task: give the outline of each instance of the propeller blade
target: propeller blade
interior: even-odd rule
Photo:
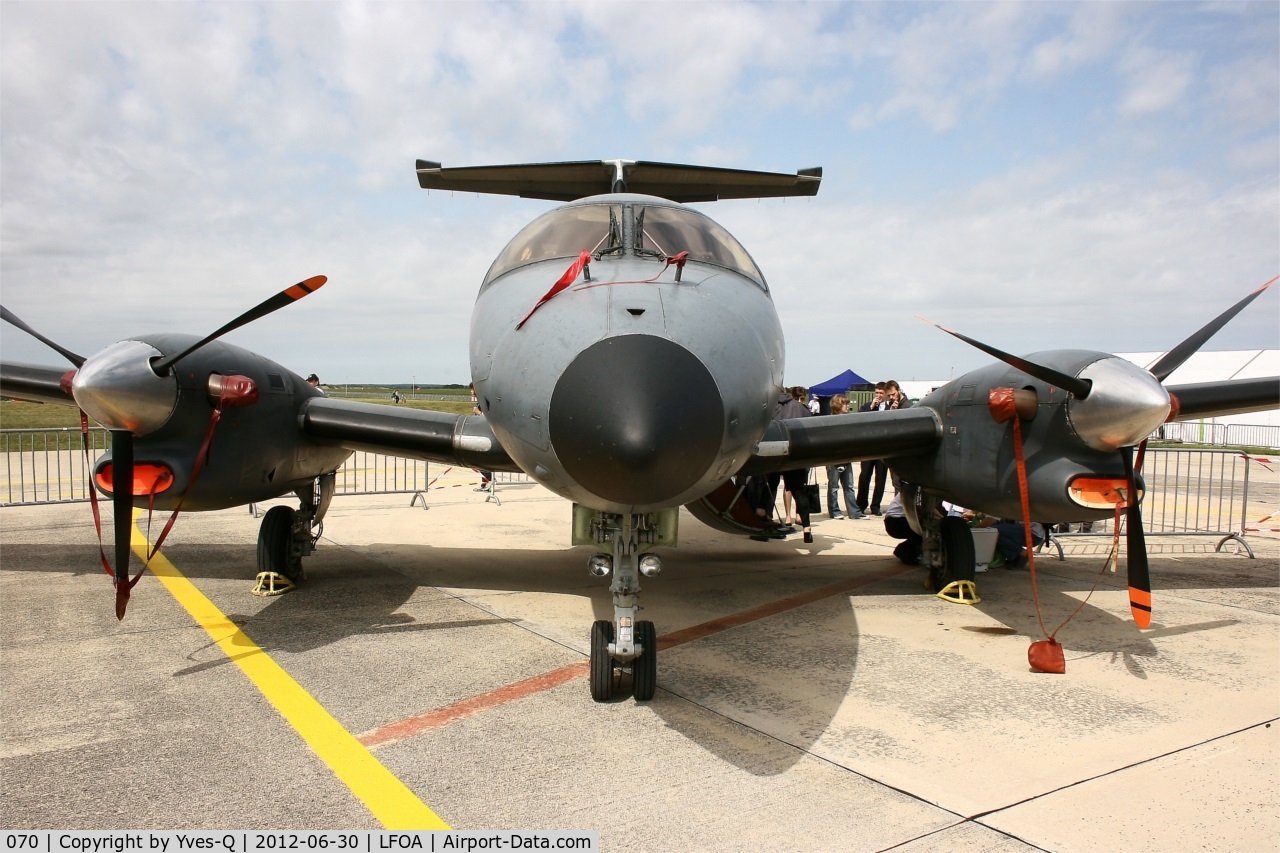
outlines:
[[[300,282],[269,298],[175,356],[164,358],[154,364],[153,369],[157,375],[163,376],[173,364],[203,346],[227,333],[276,311],[310,294],[325,284],[327,277],[323,275],[318,275]]]
[[[130,595],[129,566],[131,551],[130,544],[133,521],[133,471],[134,467],[133,434],[126,430],[111,430],[113,508],[114,512],[116,614],[118,619],[123,619]]]
[[[63,347],[36,331],[11,312],[0,306],[0,318],[19,328],[53,349],[67,359],[77,368],[83,366],[85,358]]]
[[[1156,362],[1149,370],[1158,380],[1162,382],[1196,352],[1229,321],[1280,278],[1277,276],[1254,291],[1182,342],[1176,346]]]
[[[1128,490],[1126,516],[1127,560],[1129,595],[1132,616],[1138,627],[1144,629],[1150,626],[1152,611],[1152,600],[1148,558],[1141,514],[1137,493],[1132,446],[1125,446],[1121,450]]]
[[[917,318],[993,356],[1003,362],[1036,378],[1069,391],[1079,400],[1087,397],[1092,387],[1092,383],[1039,364],[1034,363],[1010,354],[940,325],[918,315]]]

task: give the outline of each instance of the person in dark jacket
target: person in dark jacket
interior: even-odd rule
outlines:
[[[748,487],[748,494],[757,515],[762,518],[772,518],[775,510],[777,492],[781,479],[781,473],[771,473],[766,475],[754,475]],[[792,400],[790,392],[782,388],[776,399],[772,420],[779,419],[784,406]],[[787,533],[794,532],[794,528],[780,527],[779,530]]]
[[[858,481],[858,487],[855,501],[860,512],[881,515],[881,504],[885,489],[887,473],[887,465],[884,459],[862,460]],[[860,412],[888,410],[887,382],[877,382],[875,388],[873,399],[859,408]],[[874,476],[874,490],[869,493]]]
[[[820,513],[821,507],[810,507],[802,488],[808,482],[810,468],[803,468],[786,471],[782,473],[783,486],[786,491],[784,495],[784,507],[789,517],[791,497],[795,497],[795,507],[803,532],[803,542],[813,543],[811,528],[811,513],[816,510]],[[775,419],[785,419],[809,417],[813,416],[805,402],[806,393],[803,387],[797,386],[792,388],[788,400],[780,403]]]

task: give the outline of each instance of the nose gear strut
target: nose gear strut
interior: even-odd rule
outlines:
[[[637,701],[650,701],[656,693],[657,651],[656,629],[652,621],[637,619],[641,569],[640,560],[653,544],[675,545],[678,509],[646,514],[622,514],[599,512],[575,505],[574,544],[612,544],[611,588],[614,615],[612,620],[596,620],[592,625],[590,655],[590,683],[592,698],[598,702],[610,702],[620,689],[625,689],[626,675],[630,673],[630,692]]]

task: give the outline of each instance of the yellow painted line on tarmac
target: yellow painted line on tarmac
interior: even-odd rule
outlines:
[[[159,552],[150,562],[150,570],[220,648],[245,674],[317,755],[388,830],[446,830],[451,828],[379,761],[316,700]],[[132,543],[134,552],[144,559],[150,543],[134,523]]]

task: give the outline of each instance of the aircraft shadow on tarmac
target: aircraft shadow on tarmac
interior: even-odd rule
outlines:
[[[841,593],[800,608],[662,651],[659,666],[659,694],[645,706],[668,726],[722,759],[758,776],[785,772],[822,736],[849,695],[856,692],[861,636],[854,599]],[[855,577],[898,567],[893,557],[827,555],[830,539],[819,534],[812,550],[797,542],[753,544],[713,534],[688,537],[680,548],[668,552],[663,576],[645,582],[645,602],[662,635]],[[396,604],[419,586],[465,590],[464,596],[517,593],[582,596],[591,600],[592,618],[608,618],[612,608],[605,584],[585,576],[581,568],[591,548],[515,552],[504,549],[466,549],[380,543],[350,550],[392,569],[397,576],[368,608],[360,603],[369,585],[327,589],[308,608],[308,621],[320,621],[335,592],[366,615],[359,630],[378,631],[393,623]],[[1162,626],[1158,621],[1144,633],[1125,615],[1117,615],[1088,602],[1058,636],[1067,646],[1069,659],[1102,654],[1121,660],[1132,677],[1146,678],[1146,666],[1160,655],[1157,642],[1161,637],[1230,626],[1238,620]],[[986,598],[975,608],[1018,635],[1040,637],[1027,572],[996,572],[984,583]],[[1064,575],[1062,567],[1042,569],[1041,602],[1050,631],[1075,609],[1093,581],[1102,559],[1077,560]],[[756,754],[709,727],[682,702],[664,701],[664,694],[727,711],[734,720],[749,716],[752,727],[797,749],[790,753],[762,744]],[[922,570],[911,569],[855,590],[857,596],[906,596],[933,603],[923,589]],[[342,584],[351,567],[316,564],[311,576],[316,585]],[[570,614],[564,624],[549,626],[586,641],[587,619]],[[1176,570],[1168,574],[1187,587],[1203,586],[1203,576],[1179,575]],[[1233,583],[1267,585],[1262,573]],[[795,654],[803,655],[803,673],[797,673]],[[932,619],[921,623],[921,631],[935,630]],[[345,629],[335,626],[325,632],[336,638]],[[1011,660],[1010,667],[1026,667],[1022,660]],[[1158,579],[1162,560],[1152,561]],[[954,643],[970,642],[957,633]],[[1124,587],[1106,577],[1112,589]],[[959,606],[937,601],[939,608]]]
[[[1132,676],[1141,679],[1148,678],[1144,663],[1160,656],[1157,640],[1183,634],[1211,631],[1239,624],[1239,619],[1225,619],[1179,625],[1162,624],[1159,619],[1159,600],[1157,596],[1157,616],[1147,630],[1139,629],[1127,613],[1119,615],[1095,605],[1092,598],[1081,606],[1081,600],[1091,592],[1092,574],[1067,577],[1041,570],[1039,580],[1040,603],[1045,629],[1063,643],[1068,662],[1096,655],[1109,656],[1112,661],[1120,660]],[[996,570],[988,577],[978,575],[982,601],[974,607],[1006,627],[967,626],[964,630],[977,633],[1022,635],[1036,641],[1044,636],[1035,610],[1029,575],[1025,572],[1003,572]],[[1120,591],[1124,589],[1122,581],[1100,582],[1097,591]],[[1159,584],[1159,558],[1151,561],[1153,579]]]
[[[594,618],[607,618],[612,610],[607,588],[581,570],[590,549],[514,550],[385,544],[320,548],[307,564],[308,579],[296,593],[263,600],[249,594],[256,554],[253,546],[204,543],[168,547],[165,554],[266,651],[306,652],[353,636],[463,629],[524,621],[521,617],[456,618],[427,623],[401,611],[421,588],[460,589],[469,601],[487,593],[572,595],[589,598]],[[661,652],[657,697],[645,705],[675,731],[741,769],[759,776],[787,771],[826,730],[856,685],[861,635],[852,595],[838,594]],[[821,533],[812,550],[795,542],[744,545],[716,534],[693,537],[667,555],[663,577],[645,582],[645,598],[660,635],[745,611],[773,601],[899,565],[892,557],[828,555]],[[1230,619],[1183,625],[1159,625],[1143,633],[1129,620],[1088,602],[1059,635],[1070,660],[1099,654],[1121,659],[1132,677],[1146,678],[1146,667],[1161,654],[1155,641],[1162,637],[1227,627],[1239,621]],[[974,608],[1003,626],[960,626],[966,632],[1041,637],[1027,573],[997,570],[978,577],[983,601]],[[1101,558],[1069,558],[1067,563],[1040,561],[1040,604],[1050,631],[1077,608],[1095,578]],[[762,744],[754,754],[706,723],[684,703],[665,700],[672,695],[740,719],[748,715],[753,728],[794,747],[793,752]],[[51,559],[49,546],[12,546],[6,555],[6,570],[39,571],[83,563],[94,574],[82,546],[54,546],[63,559]],[[921,570],[910,569],[855,590],[856,597],[907,596],[927,601]],[[1158,589],[1208,586],[1204,573],[1186,573],[1156,556],[1151,564]],[[1241,558],[1223,570],[1233,587],[1274,587],[1265,569]],[[203,642],[174,676],[187,676],[230,662]],[[584,649],[589,621],[582,612],[550,630],[581,634]],[[1122,589],[1123,572],[1103,578],[1098,589]],[[257,607],[242,613],[227,593]],[[803,674],[797,673],[795,654],[804,654]],[[921,631],[938,630],[933,619],[925,619]],[[583,708],[591,702],[583,684]],[[957,632],[954,643],[970,642]]]

